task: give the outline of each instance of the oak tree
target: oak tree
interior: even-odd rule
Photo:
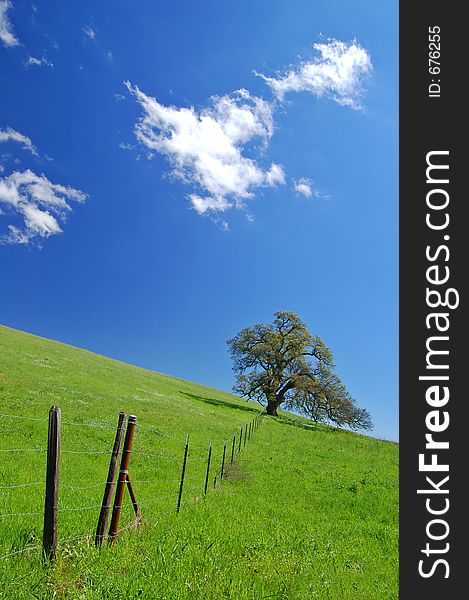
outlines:
[[[281,311],[274,313],[274,321],[269,324],[256,324],[243,329],[235,336],[227,341],[233,361],[233,367],[236,377],[234,391],[247,399],[256,400],[266,407],[267,414],[275,416],[280,406],[305,415],[317,422],[332,423],[341,426],[347,425],[352,429],[372,430],[372,422],[367,410],[358,407],[340,378],[334,371],[334,361],[332,353],[319,336],[312,335],[300,317],[292,312]]]

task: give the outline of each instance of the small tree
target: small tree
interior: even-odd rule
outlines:
[[[333,372],[334,363],[331,351],[318,336],[312,336],[299,316],[291,312],[282,311],[274,314],[274,321],[270,324],[257,324],[243,329],[235,336],[227,341],[233,361],[233,369],[236,375],[235,392],[248,399],[253,399],[266,406],[267,414],[277,416],[277,410],[281,405],[304,414],[316,422],[331,422],[340,426],[346,425],[353,429],[372,430],[372,424],[368,410],[358,408],[338,375]]]

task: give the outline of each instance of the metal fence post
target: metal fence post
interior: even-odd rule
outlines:
[[[134,433],[137,417],[131,414],[128,418],[127,428],[121,460],[119,472],[119,477],[117,485],[111,522],[109,533],[111,543],[115,543],[116,538],[118,534],[118,528],[124,494],[125,490],[131,451]]]
[[[226,450],[226,443],[225,441],[224,445],[222,461],[220,477],[220,481],[221,480],[223,479],[224,471],[225,460]]]
[[[177,507],[177,512],[179,512],[181,503],[185,473],[187,458],[189,443],[189,434],[187,434],[186,437],[185,448],[183,462],[181,477]]]
[[[208,457],[207,464],[206,474],[204,492],[204,496],[206,495],[208,486],[211,459],[212,447],[212,441],[210,440]]]
[[[239,453],[241,449],[242,437],[243,433],[243,429],[241,426],[240,433],[240,434],[238,446],[238,453]]]
[[[236,432],[233,437],[232,449],[231,454],[231,458],[230,462],[233,463],[234,453],[236,437]]]
[[[136,517],[136,523],[138,523],[139,522],[141,518],[141,514],[132,484],[128,473],[127,472],[126,483],[131,499],[132,503]]]
[[[246,424],[245,429],[244,441],[243,448],[246,446],[246,440],[247,436],[248,424]]]
[[[47,455],[46,484],[44,516],[43,547],[45,557],[49,559],[53,559],[56,553],[58,540],[58,498],[59,476],[60,446],[60,438],[61,412],[59,407],[53,405],[49,412],[48,438]]]

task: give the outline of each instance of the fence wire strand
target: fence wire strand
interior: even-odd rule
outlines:
[[[0,449],[0,452],[4,453],[13,452],[32,452],[43,453],[47,452],[47,449],[39,449],[19,448],[15,448],[13,449]]]
[[[4,555],[0,557],[0,561],[10,557],[16,555],[23,553],[29,550],[43,549],[41,545],[37,545],[35,546],[30,546],[20,550]]]
[[[0,489],[15,489],[19,488],[30,487],[40,485],[44,485],[44,481],[40,481],[42,482],[35,482],[20,484],[16,484],[4,485],[0,486]]]
[[[0,413],[0,417],[5,418],[21,419],[33,421],[42,422],[48,422],[48,419],[39,418],[35,418],[26,416],[15,415]]]
[[[180,508],[200,502],[200,498],[204,497],[203,484],[200,488],[182,489],[182,500]],[[183,456],[169,454],[148,452],[144,450],[133,450],[131,453],[143,458],[157,458],[181,463]],[[102,481],[101,482],[84,486],[76,486],[69,484],[61,484],[59,488],[75,491],[83,491],[97,488],[116,482]],[[62,425],[116,430],[115,426],[102,423],[80,423],[69,421],[62,421]],[[81,455],[110,455],[113,451],[89,450],[62,450],[60,454]],[[75,507],[59,507],[57,512],[77,512],[93,510],[102,508],[102,503]],[[11,448],[9,449],[0,449],[0,453],[47,453],[47,448]],[[149,524],[157,525],[161,518],[171,514],[177,514],[176,508],[172,508],[161,513],[154,511],[142,514],[141,519],[145,520],[149,517],[156,517],[157,522]],[[139,479],[132,480],[132,484],[173,484],[180,483],[180,478],[159,480]],[[12,483],[0,485],[0,490],[19,489],[44,485],[43,481],[16,484]],[[169,499],[178,497],[179,492],[169,494],[137,501],[137,507]],[[139,424],[138,429],[176,440],[183,447],[180,438],[149,426]],[[0,556],[0,561],[30,551],[42,549],[42,545],[34,545]],[[26,512],[0,514],[0,519],[19,517],[42,516],[42,511]],[[0,413],[1,418],[21,419],[43,423],[47,423],[48,419]],[[221,459],[224,442],[212,444],[212,463]],[[92,540],[93,534],[89,533],[81,536],[58,541],[58,547],[80,540]],[[212,469],[210,474],[220,486],[222,479],[221,466]],[[136,519],[131,524],[118,530],[117,535],[127,530],[136,528],[143,521]],[[208,451],[208,444],[189,445],[189,451]],[[187,462],[208,461],[208,455],[202,456],[187,456]],[[204,478],[206,474],[205,470],[196,474],[185,476],[184,481]],[[128,507],[136,507],[134,502],[122,503],[121,508]],[[237,429],[234,433],[237,443],[239,433]],[[113,509],[114,503],[103,508]],[[231,439],[226,444],[232,444]],[[236,446],[236,456],[239,453]],[[262,416],[262,411],[257,416]]]

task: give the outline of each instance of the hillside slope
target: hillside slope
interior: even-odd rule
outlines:
[[[0,533],[0,557],[41,544],[48,409],[53,403],[63,410],[59,529],[60,541],[58,558],[52,566],[43,566],[39,550],[32,549],[3,559],[0,565],[0,596],[7,598],[160,598],[169,600],[231,598],[235,600],[264,598],[297,599],[304,598],[397,599],[398,445],[323,426],[315,426],[303,419],[284,414],[279,419],[263,417],[262,424],[239,454],[237,438],[234,464],[230,464],[233,434],[259,413],[259,406],[219,391],[135,367],[58,343],[0,326],[0,410],[3,422],[0,443],[2,462],[0,469],[0,516]],[[115,547],[95,550],[92,543],[119,411],[137,415],[138,423],[129,470],[145,522],[135,531],[123,531]],[[182,511],[175,513],[185,436],[191,434]],[[213,440],[213,460],[208,495],[203,498],[208,440]],[[213,475],[220,467],[224,440],[227,444],[227,477],[213,489]],[[132,523],[132,509],[127,495],[120,526]]]

